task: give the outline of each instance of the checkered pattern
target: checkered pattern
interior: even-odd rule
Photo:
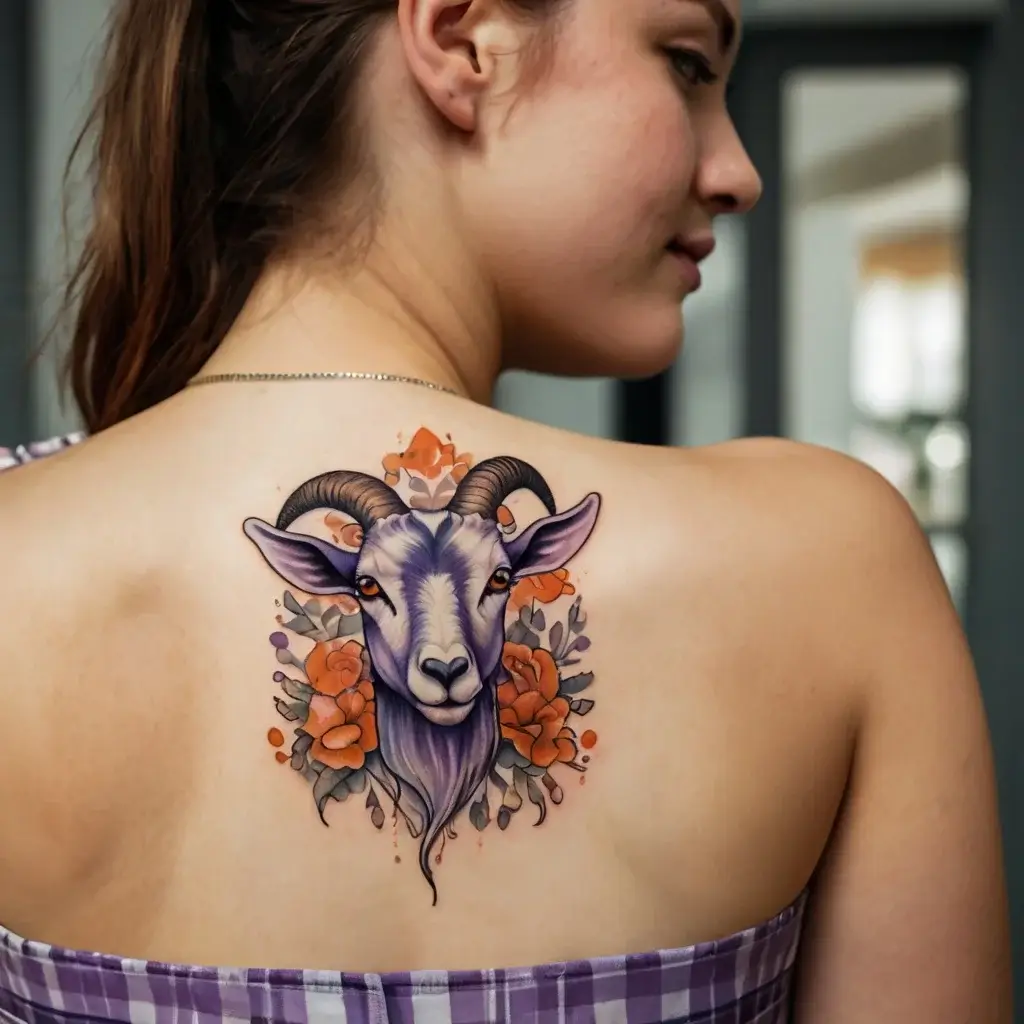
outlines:
[[[56,948],[22,939],[0,928],[0,1024],[70,1024],[74,1022],[117,1022],[121,1024],[219,1024],[232,1021],[265,1024],[667,1024],[785,1024],[789,1017],[791,983],[807,898],[807,893],[770,922],[724,939],[677,950],[517,969],[473,972],[417,972],[386,975],[304,971],[212,969],[133,960]],[[83,439],[79,434],[10,451],[0,448],[0,470],[51,454]]]
[[[791,982],[807,894],[768,923],[725,939],[673,951],[517,969],[474,972],[419,972],[385,975],[285,970],[232,970],[179,966],[66,950],[23,940],[0,928],[0,1021],[28,1024],[66,1024],[83,1021],[129,1024],[218,1024],[234,1020],[264,1024],[484,1024],[697,1024],[785,1024],[789,1014]]]
[[[0,471],[48,456],[82,441],[86,436],[81,433],[75,433],[11,449],[0,446]]]

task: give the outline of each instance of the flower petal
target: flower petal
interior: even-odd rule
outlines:
[[[311,748],[309,756],[314,760],[318,761],[336,770],[347,767],[355,769],[361,767],[365,760],[363,752],[358,746],[354,745],[341,750],[333,750],[326,747],[317,739]]]
[[[364,713],[359,719],[357,724],[361,731],[361,736],[359,742],[359,746],[364,752],[368,753],[376,749],[378,745],[378,739],[375,716],[371,713]]]
[[[302,729],[317,740],[330,729],[345,723],[344,713],[338,708],[335,700],[328,696],[317,694],[310,700],[308,717]]]
[[[355,770],[362,768],[365,763],[365,754],[361,747],[357,745],[353,745],[339,752],[340,759],[343,763],[343,766],[351,768]]]
[[[498,703],[500,708],[509,708],[520,694],[514,682],[510,680],[499,685],[497,689],[497,695]]]
[[[545,736],[538,739],[534,744],[531,757],[532,763],[538,767],[547,768],[555,761],[558,756],[559,751],[556,745],[552,740]]]
[[[534,721],[538,712],[545,706],[546,702],[541,694],[535,690],[530,690],[517,697],[512,706],[518,721],[522,726]]]
[[[361,730],[357,724],[346,724],[338,726],[327,731],[321,736],[321,744],[329,750],[343,750],[360,740]]]
[[[557,760],[561,762],[568,763],[572,762],[575,758],[577,753],[577,749],[575,744],[571,739],[560,737],[555,742],[557,750]]]
[[[502,734],[504,738],[512,742],[520,756],[530,759],[531,752],[534,742],[534,738],[527,733],[514,727],[506,726],[502,726]]]
[[[365,711],[366,701],[363,695],[358,690],[347,690],[336,697],[336,703],[345,716],[345,722],[353,722]]]

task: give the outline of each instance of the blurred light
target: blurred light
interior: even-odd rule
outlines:
[[[927,436],[924,449],[927,460],[937,471],[953,471],[965,465],[969,455],[969,442],[966,430],[962,425],[950,423],[936,425]]]

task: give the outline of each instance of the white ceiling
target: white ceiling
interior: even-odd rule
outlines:
[[[909,69],[884,72],[873,70],[860,72],[804,71],[793,73],[784,84],[784,148],[788,174],[803,175],[821,162],[884,137],[906,126],[941,115],[956,117],[966,96],[966,83],[958,69],[919,70]]]

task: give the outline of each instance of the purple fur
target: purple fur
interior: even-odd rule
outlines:
[[[494,684],[485,687],[469,717],[459,725],[450,727],[438,726],[429,722],[406,701],[384,686],[377,689],[377,710],[379,749],[384,764],[402,785],[403,797],[411,796],[410,803],[423,822],[419,854],[420,867],[433,892],[436,906],[437,891],[430,862],[430,855],[440,835],[484,782],[497,756],[499,736]]]

